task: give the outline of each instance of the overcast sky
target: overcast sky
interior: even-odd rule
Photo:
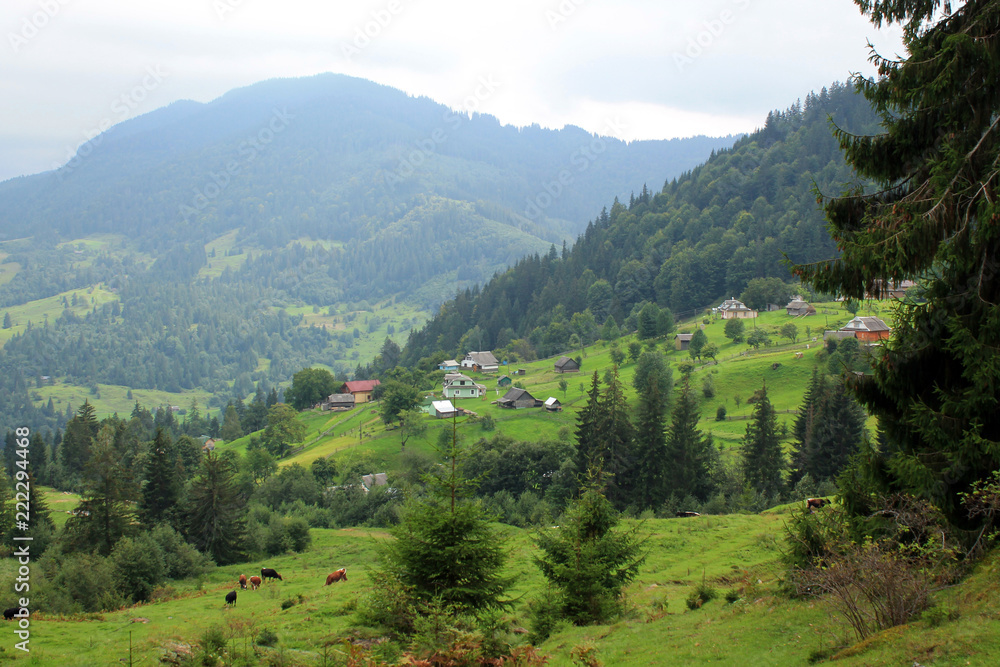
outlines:
[[[857,72],[872,73],[866,44],[870,40],[885,56],[901,53],[899,30],[876,31],[849,0],[477,0],[3,0],[0,10],[0,180],[54,168],[70,159],[77,146],[99,129],[184,98],[207,102],[231,89],[274,77],[299,77],[329,71],[358,76],[432,98],[450,107],[491,113],[507,124],[559,127],[569,124],[628,140],[752,132],[771,109],[784,108],[813,90]]]

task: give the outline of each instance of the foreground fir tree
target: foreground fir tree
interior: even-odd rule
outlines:
[[[460,471],[465,454],[454,436],[444,452],[444,472],[439,476],[427,476],[430,498],[410,499],[405,506],[401,522],[391,530],[394,539],[383,543],[380,548],[380,556],[385,575],[401,585],[411,596],[424,603],[434,602],[462,612],[477,613],[508,608],[511,604],[505,593],[510,581],[501,574],[508,556],[505,538],[490,524],[490,519],[479,502],[472,499],[476,483],[463,477]]]
[[[666,490],[680,500],[692,496],[703,501],[707,499],[712,490],[711,471],[716,457],[713,450],[714,446],[710,438],[704,436],[697,426],[700,416],[697,399],[690,385],[689,375],[684,380],[680,396],[673,410],[666,440]]]
[[[853,377],[853,389],[884,430],[884,447],[867,458],[870,478],[881,480],[882,490],[911,492],[934,503],[959,527],[976,528],[978,520],[969,518],[958,502],[959,494],[1000,466],[1000,366],[996,363],[1000,340],[1000,209],[996,193],[1000,154],[1000,1],[949,2],[941,0],[854,0],[875,25],[902,24],[909,57],[898,62],[872,55],[879,68],[878,79],[857,79],[856,84],[883,116],[884,134],[856,137],[842,130],[836,133],[850,165],[876,185],[875,192],[854,191],[825,205],[841,258],[817,265],[797,267],[797,273],[818,288],[857,300],[883,295],[894,283],[915,278],[922,286],[920,301],[902,301],[895,307],[893,331],[871,376]]]
[[[645,559],[644,541],[638,536],[639,525],[618,531],[619,516],[598,486],[599,474],[591,474],[581,496],[570,504],[562,518],[560,527],[540,533],[536,543],[541,553],[534,560],[557,595],[542,602],[541,607],[578,625],[605,622],[622,611],[623,588],[635,579]]]

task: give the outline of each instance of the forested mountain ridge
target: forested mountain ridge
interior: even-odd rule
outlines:
[[[780,112],[770,113],[763,128],[737,141],[731,149],[716,152],[707,162],[679,178],[668,179],[659,193],[644,190],[625,204],[617,201],[602,211],[568,252],[530,256],[479,289],[468,290],[444,305],[424,329],[411,335],[402,362],[413,365],[424,357],[457,354],[463,337],[481,341],[484,349],[510,347],[522,354],[546,356],[566,349],[573,332],[586,339],[579,320],[571,324],[572,315],[589,311],[598,326],[610,315],[619,324],[645,303],[655,303],[680,315],[690,315],[724,297],[741,294],[751,279],[772,277],[791,280],[784,258],[800,264],[836,256],[814,188],[827,195],[838,194],[846,183],[856,182],[839,151],[830,123],[861,135],[876,131],[879,123],[868,102],[849,85],[835,84]]]
[[[76,406],[49,391],[45,377],[98,394],[99,385],[172,392],[199,390],[213,393],[212,408],[252,392],[258,382],[273,387],[304,366],[321,363],[344,375],[366,356],[367,337],[394,333],[372,304],[405,301],[407,310],[393,322],[402,336],[431,309],[466,286],[482,282],[524,256],[543,251],[576,235],[599,202],[649,179],[690,168],[733,138],[704,138],[629,143],[575,129],[508,128],[489,115],[468,114],[364,80],[329,74],[302,79],[271,80],[233,91],[210,103],[179,102],[115,126],[79,148],[77,155],[59,170],[0,183],[0,308],[5,308],[0,353],[0,422],[57,427]],[[553,198],[544,187],[568,168],[573,176]],[[596,157],[580,165],[583,149]],[[550,198],[531,209],[541,192]]]

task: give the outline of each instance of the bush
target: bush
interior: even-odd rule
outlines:
[[[731,604],[736,602],[741,598],[741,594],[736,588],[727,590],[724,597],[727,602]]]
[[[135,538],[125,537],[118,541],[112,550],[110,557],[114,566],[115,578],[118,590],[127,598],[134,602],[148,600],[155,586],[161,582],[164,576],[165,564],[162,550],[149,534],[143,534]]]
[[[716,412],[716,421],[726,421],[727,411],[724,405],[719,405]]]
[[[715,588],[702,581],[694,587],[685,601],[689,609],[694,610],[700,608],[704,604],[716,598],[718,594]]]
[[[927,623],[929,627],[937,627],[947,621],[955,621],[959,616],[958,611],[953,607],[946,605],[934,605],[924,611],[921,615],[920,619]]]
[[[278,634],[269,628],[263,628],[258,633],[254,640],[255,644],[261,646],[273,647],[279,642]]]

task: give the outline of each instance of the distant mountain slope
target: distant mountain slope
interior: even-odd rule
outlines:
[[[616,201],[593,221],[568,253],[536,255],[525,259],[478,290],[469,290],[444,305],[423,330],[412,335],[403,355],[404,363],[413,364],[426,356],[461,353],[458,342],[472,331],[485,349],[505,347],[517,338],[520,352],[545,356],[566,348],[572,330],[570,316],[589,309],[599,326],[609,314],[620,324],[644,302],[654,302],[686,317],[726,296],[741,294],[750,279],[770,277],[792,280],[784,260],[802,263],[835,256],[836,248],[825,229],[825,220],[813,186],[828,195],[839,194],[843,184],[854,180],[831,133],[829,119],[855,133],[874,133],[879,123],[867,102],[850,87],[836,84],[781,112],[770,113],[762,129],[736,142],[681,178],[669,180],[660,193],[644,192],[626,204]]]
[[[73,239],[97,232],[126,234],[148,250],[185,236],[208,237],[241,227],[243,237],[273,248],[303,236],[347,240],[357,236],[368,220],[397,220],[405,215],[414,197],[431,194],[462,201],[488,201],[536,221],[557,220],[555,232],[575,235],[601,203],[646,181],[659,182],[701,163],[713,149],[732,144],[733,138],[632,142],[595,137],[573,126],[560,131],[502,126],[491,116],[461,114],[425,98],[414,98],[388,87],[341,75],[327,74],[308,78],[272,80],[235,90],[210,103],[179,102],[116,126],[85,145],[63,169],[0,183],[0,229],[7,239],[31,235],[42,228]],[[559,184],[563,171],[572,181]]]

